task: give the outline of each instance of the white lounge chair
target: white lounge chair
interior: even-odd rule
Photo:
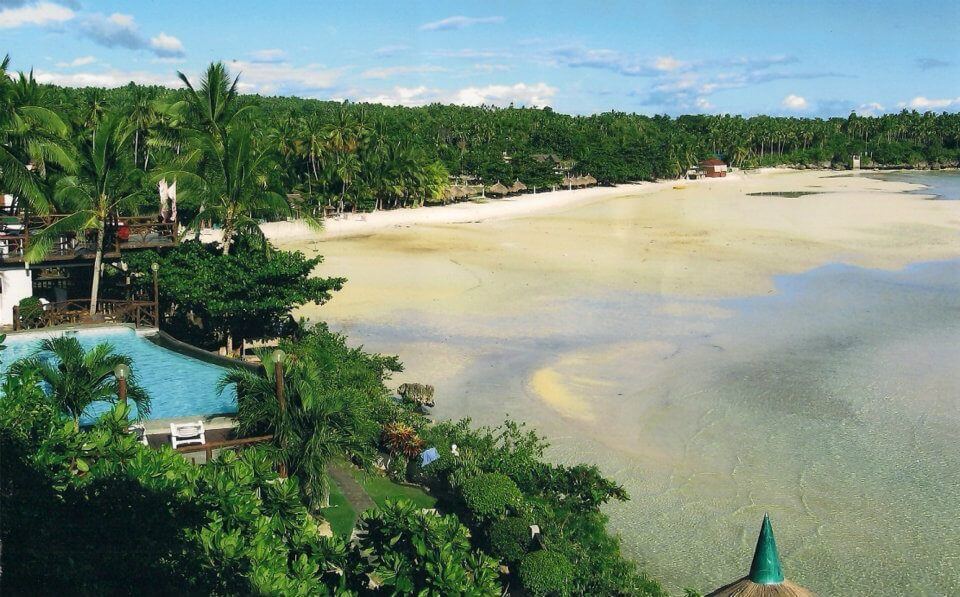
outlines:
[[[128,427],[128,432],[132,434],[136,437],[139,442],[145,446],[149,445],[144,425],[140,424],[133,424]]]
[[[196,423],[170,424],[171,440],[173,448],[176,449],[180,446],[191,444],[205,444],[205,429],[202,421],[197,421]]]

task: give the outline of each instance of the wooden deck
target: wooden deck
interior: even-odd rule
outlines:
[[[129,216],[112,220],[105,225],[104,256],[109,259],[118,259],[124,250],[177,246],[179,239],[179,229],[177,221],[165,222],[157,216]],[[66,217],[65,213],[28,217],[7,215],[0,217],[0,263],[23,263],[25,253],[30,247],[31,239],[44,229]],[[87,233],[64,233],[57,238],[45,257],[43,262],[57,262],[80,259],[93,259],[96,251],[95,234],[91,230]]]

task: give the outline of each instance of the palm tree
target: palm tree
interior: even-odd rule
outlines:
[[[107,113],[95,127],[89,140],[81,141],[78,170],[76,175],[62,177],[56,184],[55,199],[70,215],[53,223],[34,237],[24,259],[33,262],[41,260],[51,248],[56,240],[66,233],[96,230],[95,255],[89,314],[94,315],[97,309],[106,224],[109,218],[116,215],[120,207],[130,207],[138,203],[141,190],[131,178],[130,173],[134,169],[125,150],[132,131],[129,127],[122,126],[122,118],[117,113]]]
[[[60,336],[43,340],[37,353],[33,356],[11,364],[10,374],[19,375],[29,371],[35,371],[42,382],[46,393],[55,406],[74,420],[74,430],[79,430],[79,421],[92,405],[100,402],[115,403],[118,399],[119,386],[114,374],[115,367],[120,364],[131,366],[131,357],[114,353],[110,343],[101,343],[86,352],[75,336]],[[150,413],[150,398],[145,389],[137,383],[136,378],[127,379],[127,399],[136,405],[139,419]]]
[[[46,173],[47,165],[52,164],[68,170],[74,168],[74,162],[67,148],[68,127],[56,113],[42,105],[45,99],[44,90],[35,81],[32,72],[28,75],[21,73],[15,82],[8,76],[9,55],[0,62],[0,190],[26,202],[31,211],[42,214],[50,213],[51,204],[42,180]]]
[[[373,452],[378,427],[372,418],[368,400],[325,382],[311,361],[298,361],[289,356],[283,361],[285,409],[281,411],[275,392],[275,364],[264,351],[261,355],[263,370],[260,374],[239,368],[227,373],[220,381],[220,390],[231,385],[236,389],[238,408],[238,431],[243,434],[273,434],[277,461],[285,463],[290,474],[298,477],[306,502],[315,510],[329,504],[329,482],[326,469],[331,460],[342,457],[368,462]]]
[[[290,211],[285,198],[274,190],[278,187],[273,152],[263,143],[256,143],[255,132],[244,120],[253,107],[239,108],[236,102],[239,76],[231,81],[226,68],[220,62],[209,65],[198,89],[194,87],[183,73],[177,73],[187,88],[187,98],[183,106],[191,129],[187,137],[188,152],[175,164],[163,170],[159,176],[176,180],[183,178],[192,188],[186,188],[187,193],[193,192],[199,197],[201,210],[210,209],[221,218],[223,225],[222,252],[228,255],[235,231],[252,222],[252,216],[257,210]]]

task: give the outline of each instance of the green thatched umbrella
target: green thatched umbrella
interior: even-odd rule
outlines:
[[[503,196],[509,193],[510,189],[498,181],[498,182],[493,185],[487,189],[487,192],[493,195]]]
[[[708,597],[815,597],[812,592],[785,579],[782,569],[769,517],[765,515],[763,520],[749,574],[745,577],[717,589],[706,596]]]

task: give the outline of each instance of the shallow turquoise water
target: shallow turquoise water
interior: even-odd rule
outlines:
[[[232,388],[225,389],[222,394],[218,393],[216,385],[226,369],[160,347],[129,328],[120,327],[106,329],[84,330],[66,333],[76,336],[86,349],[103,342],[111,344],[116,352],[130,356],[133,361],[131,368],[139,383],[146,388],[152,399],[151,419],[231,413],[236,411],[236,397]],[[34,353],[43,338],[55,335],[48,333],[32,333],[24,335],[8,335],[0,366],[0,374],[5,373],[10,363]],[[104,406],[91,408],[87,421],[104,411]]]

